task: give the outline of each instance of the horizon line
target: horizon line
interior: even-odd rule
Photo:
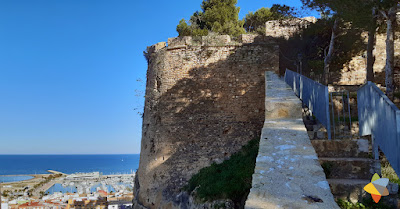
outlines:
[[[98,153],[90,154],[84,153],[80,154],[82,153],[74,154],[64,154],[66,153],[60,154],[45,154],[47,153],[42,154],[38,153],[40,154],[29,153],[31,154],[20,154],[16,153],[18,154],[0,154],[0,156],[3,155],[132,155],[141,154],[139,153],[116,153],[112,154],[114,153],[104,154]]]

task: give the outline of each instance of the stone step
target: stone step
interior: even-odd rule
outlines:
[[[333,179],[368,179],[372,177],[374,173],[379,172],[380,168],[380,162],[373,159],[365,158],[319,158],[319,161],[325,172],[328,178]]]
[[[355,203],[361,200],[366,197],[370,198],[370,194],[366,193],[363,188],[369,183],[370,183],[370,179],[327,179],[331,189],[331,191],[335,198],[338,199],[338,198],[349,201]],[[396,200],[397,198],[398,189],[398,185],[390,182],[387,187],[390,195],[386,197],[381,197],[384,199],[392,199]]]
[[[368,140],[364,139],[359,139],[355,140],[311,140],[311,142],[313,146],[319,157],[335,157],[339,156],[342,157],[361,158],[365,158],[369,156],[369,144]]]
[[[353,202],[357,202],[367,195],[367,193],[363,190],[364,186],[371,182],[370,181],[369,179],[327,179],[331,189],[331,191],[335,198],[338,198]]]

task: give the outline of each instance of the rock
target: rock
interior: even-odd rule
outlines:
[[[317,131],[316,134],[318,139],[322,139],[327,138],[326,136],[326,132],[321,131]]]

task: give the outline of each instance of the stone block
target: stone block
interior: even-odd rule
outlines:
[[[309,131],[315,132],[313,130],[313,125],[311,124],[305,124],[306,129]]]
[[[316,131],[316,134],[318,139],[322,139],[327,138],[326,136],[326,132],[322,131]]]
[[[328,169],[328,174],[327,178],[336,179],[370,179],[376,171],[375,167],[376,161],[372,159],[364,158],[319,158],[320,164],[322,165],[326,165]]]
[[[343,199],[354,203],[358,202],[360,200],[365,197],[369,194],[364,191],[363,187],[369,183],[370,183],[370,180],[364,179],[366,180],[354,179],[328,179],[329,184],[333,195],[337,198]]]
[[[267,99],[265,102],[265,114],[266,120],[273,119],[280,119],[284,118],[288,119],[301,118],[302,116],[302,111],[301,102],[299,99],[295,100],[275,99]]]
[[[192,41],[192,37],[190,36],[182,36],[184,37],[180,37],[168,38],[168,47],[173,47],[182,46],[191,45]]]
[[[165,47],[166,47],[166,42],[160,42],[151,46],[147,47],[147,51],[149,54],[152,53],[156,52]]]
[[[367,179],[328,179],[329,184],[331,188],[331,190],[335,197],[338,198],[352,202],[352,203],[356,203],[364,198],[370,198],[370,194],[369,194],[363,190],[364,186],[371,182]],[[391,193],[392,186],[393,184],[395,188],[396,187],[393,183],[389,182],[388,188],[390,196],[381,197],[383,198],[379,201],[392,205],[396,205],[397,203],[397,192],[395,193]]]
[[[306,28],[309,25],[316,22],[318,20],[314,17],[306,17],[304,18],[297,18],[283,21],[277,20],[267,21],[265,25],[266,27],[266,36],[277,37],[283,37],[287,39],[292,35],[294,34],[302,28]]]
[[[398,194],[399,185],[396,183],[389,182],[388,186],[387,187],[390,195],[391,194]]]
[[[202,39],[202,45],[207,46],[223,46],[229,44],[231,41],[231,39],[229,35],[219,35],[215,36],[203,36]]]
[[[307,132],[311,141],[312,140],[315,138],[315,132],[313,131],[307,131]]]
[[[312,140],[311,142],[313,145],[319,157],[337,157],[337,156],[358,158],[359,157],[363,158],[364,157],[368,157],[368,140],[363,139],[360,139],[356,140]]]
[[[313,130],[316,131],[320,130],[322,128],[322,124],[316,124],[314,125],[313,126]]]
[[[242,43],[253,43],[255,38],[259,35],[249,34],[241,34],[239,37],[239,42]]]
[[[274,38],[267,36],[251,34],[241,34],[239,37],[239,42],[245,44],[257,43],[258,44],[276,44],[276,40]],[[277,50],[279,49],[278,47]]]

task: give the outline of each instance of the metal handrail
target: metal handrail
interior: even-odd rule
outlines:
[[[329,99],[328,86],[323,85],[311,79],[290,70],[286,69],[285,76],[285,82],[292,88],[295,93],[302,101],[304,105],[306,105],[321,124],[324,125],[327,130],[328,135],[328,139],[331,139],[330,115],[329,112]]]
[[[397,174],[400,174],[400,110],[373,82],[366,82],[357,92],[358,113],[359,123],[359,132],[360,136],[371,135],[373,140],[373,150],[375,159],[379,159],[378,147],[380,148]]]

